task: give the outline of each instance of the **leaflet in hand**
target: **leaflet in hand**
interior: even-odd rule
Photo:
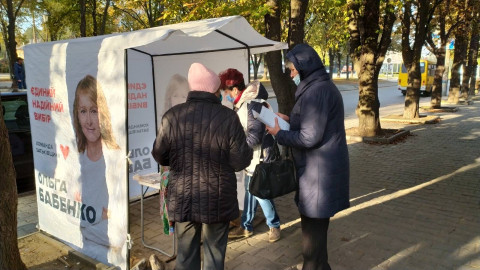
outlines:
[[[261,113],[259,113],[254,110],[252,110],[253,116],[256,120],[257,119],[263,123],[268,126],[273,127],[275,126],[275,118],[277,118],[280,129],[284,130],[288,130],[291,128],[290,127],[289,123],[284,120],[277,115],[271,110],[263,106],[260,112]]]

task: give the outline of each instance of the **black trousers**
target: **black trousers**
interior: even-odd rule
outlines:
[[[302,238],[303,248],[303,255],[304,261],[302,270],[331,270],[331,269],[328,263],[327,242],[327,235],[330,218],[311,218],[301,215]]]
[[[229,222],[224,223],[206,224],[191,222],[176,222],[175,225],[178,246],[177,247],[176,270],[201,270],[201,259],[200,248],[202,232],[203,232],[203,257],[204,261],[203,266],[203,270],[220,270],[224,269],[225,256],[228,238]]]

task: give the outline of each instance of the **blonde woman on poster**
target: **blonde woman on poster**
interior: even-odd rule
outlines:
[[[165,97],[164,112],[168,111],[172,107],[179,104],[186,102],[189,91],[190,93],[190,88],[187,79],[183,76],[178,74],[174,74],[170,79],[166,89]]]
[[[125,217],[126,209],[121,209],[125,201],[125,192],[122,193],[123,184],[117,181],[126,173],[122,168],[123,159],[118,157],[123,156],[112,130],[110,114],[104,94],[96,79],[92,75],[88,75],[79,81],[76,89],[73,112],[73,121],[80,164],[79,190],[74,192],[75,200],[81,202],[84,209],[80,218],[80,228],[83,240],[82,252],[91,257],[105,263],[110,262],[116,265],[122,264],[122,251],[125,247],[126,231]]]

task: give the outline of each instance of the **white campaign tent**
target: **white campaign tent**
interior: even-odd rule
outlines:
[[[81,252],[102,262],[128,269],[128,201],[140,196],[140,187],[132,178],[134,174],[145,174],[158,172],[159,168],[150,153],[158,124],[165,110],[185,100],[186,95],[183,90],[189,67],[193,62],[200,62],[218,73],[227,68],[237,68],[248,78],[249,55],[287,48],[286,44],[269,40],[255,31],[242,16],[232,16],[164,26],[125,33],[29,45],[24,47],[35,169],[39,224],[39,229],[60,239]]]

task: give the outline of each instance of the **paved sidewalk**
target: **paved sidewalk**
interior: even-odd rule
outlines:
[[[471,105],[458,105],[458,111],[453,113],[434,113],[442,118],[438,124],[410,125],[398,123],[382,122],[382,128],[407,128],[412,134],[397,144],[384,145],[360,143],[349,143],[351,171],[350,191],[352,207],[338,214],[331,220],[329,232],[329,260],[333,270],[396,269],[400,270],[451,269],[471,270],[480,268],[480,100]],[[293,200],[293,193],[275,200],[282,223],[282,239],[274,243],[268,243],[268,228],[264,223],[255,228],[254,236],[246,239],[229,242],[226,261],[226,270],[266,269],[296,269],[297,264],[301,263],[301,232],[299,215]],[[158,197],[152,197],[146,200],[146,242],[171,252],[171,237],[163,235],[158,214]],[[36,217],[35,193],[19,196],[18,230],[20,236],[35,231]],[[130,227],[134,244],[131,255],[135,261],[154,253],[162,260],[167,260],[166,256],[143,247],[140,239],[139,202],[130,205]],[[381,108],[381,116],[394,111],[401,114],[402,108]],[[358,119],[346,120],[346,128],[358,126]],[[167,263],[167,269],[174,269],[175,261]]]

